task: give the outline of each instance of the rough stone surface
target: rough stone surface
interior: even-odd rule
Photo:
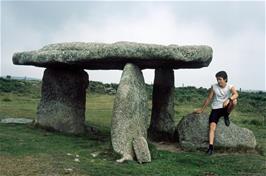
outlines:
[[[183,148],[188,149],[207,148],[208,144],[208,139],[209,125],[208,121],[209,115],[205,113],[200,114],[189,114],[181,120],[177,127],[178,136],[179,140],[179,143]],[[254,149],[256,146],[256,140],[254,135],[252,131],[248,130],[249,129],[239,127],[232,122],[229,127],[225,126],[224,122],[223,117],[221,117],[217,126],[215,133],[215,137],[214,146],[223,148],[235,148],[239,147],[252,148]]]
[[[151,162],[151,157],[147,141],[146,140],[144,137],[138,137],[133,139],[133,148],[137,159],[139,163],[142,163]]]
[[[61,43],[48,45],[38,50],[16,53],[13,56],[13,63],[19,65],[33,65],[43,67],[76,67],[86,69],[123,69],[126,63],[133,63],[142,69],[149,68],[171,68],[175,69],[182,68],[199,68],[208,66],[212,59],[212,48],[204,45],[183,46],[173,45],[163,46],[165,45],[148,44],[129,42],[119,42],[111,44],[99,43],[90,43],[74,42],[72,43]]]
[[[173,119],[174,117],[174,99],[175,95],[174,78],[174,71],[171,69],[156,69],[155,72],[155,76],[153,90],[153,94],[152,111],[150,127],[149,126],[148,134],[149,138],[154,141],[175,141],[174,135],[175,131],[175,123]]]
[[[68,70],[52,69],[50,68],[45,70],[42,82],[42,95],[37,111],[37,119],[36,123],[43,127],[52,129],[63,132],[76,134],[83,133],[85,129],[85,123],[84,125],[85,117],[86,89],[88,85],[88,76],[86,72],[82,70]]]
[[[147,100],[147,95],[145,87],[144,79],[142,73],[138,67],[132,64],[126,64],[122,74],[120,82],[114,102],[113,111],[113,115],[111,123],[111,136],[112,146],[114,151],[122,155],[122,157],[130,158],[129,156],[134,159],[134,153],[132,144],[133,138],[142,137],[147,138],[148,111]]]

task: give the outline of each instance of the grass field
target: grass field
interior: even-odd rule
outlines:
[[[114,161],[120,157],[112,152],[110,141],[110,127],[114,95],[101,94],[97,93],[87,94],[86,113],[86,122],[95,127],[98,131],[97,136],[93,135],[86,135],[80,136],[66,135],[55,132],[51,132],[36,128],[31,125],[11,124],[0,124],[0,176],[31,175],[103,175],[107,176],[132,175],[161,175],[165,176],[184,175],[212,176],[221,175],[227,176],[232,175],[243,175],[250,176],[265,175],[266,171],[266,129],[264,121],[265,116],[263,107],[256,106],[258,110],[246,111],[242,110],[244,104],[240,98],[240,106],[232,113],[232,121],[242,127],[250,128],[255,134],[258,144],[258,152],[254,151],[249,153],[237,152],[221,151],[210,157],[201,151],[188,152],[178,149],[173,152],[156,149],[155,145],[149,144],[152,156],[152,162],[141,165],[134,161],[119,164]],[[0,92],[0,118],[25,118],[34,119],[36,116],[36,110],[40,97],[30,93],[26,94],[7,92]],[[201,101],[186,101],[182,103],[176,102],[175,107],[175,118],[176,124],[184,116],[200,106],[200,102],[204,100],[200,97]],[[151,101],[149,101],[149,109],[151,109]]]

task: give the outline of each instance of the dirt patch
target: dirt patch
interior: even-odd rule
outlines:
[[[262,154],[261,154],[257,151],[253,149],[248,150],[234,149],[216,149],[215,151],[215,155],[224,156],[231,155],[235,155],[252,154],[257,154],[264,155]],[[157,150],[160,150],[167,151],[177,153],[185,151],[187,151],[182,149],[175,143],[166,142],[162,141],[164,142],[152,142],[150,143],[156,146]],[[199,149],[200,152],[205,153],[207,149]]]
[[[158,150],[161,150],[173,152],[178,153],[176,152],[180,152],[183,150],[179,147],[178,147],[176,143],[164,142],[150,142],[154,145],[155,145]]]
[[[49,170],[53,167],[49,165],[49,162],[47,162],[48,158],[41,158],[43,159],[36,158],[32,156],[14,157],[16,156],[1,156],[0,164],[1,170],[1,174],[2,174],[6,176],[17,175],[37,175],[46,174],[42,172],[45,167],[48,171]]]

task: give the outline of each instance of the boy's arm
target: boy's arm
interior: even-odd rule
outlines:
[[[194,113],[202,113],[206,108],[212,99],[214,95],[213,89],[212,86],[209,90],[208,96],[206,100],[204,102],[202,108],[201,108],[194,110]]]
[[[232,101],[237,99],[238,97],[239,96],[237,91],[235,87],[233,86],[231,89],[232,96],[230,98]]]
[[[223,107],[226,107],[229,103],[231,101],[235,101],[238,97],[239,96],[237,91],[235,87],[233,86],[230,90],[232,94],[232,96],[228,98],[230,99],[226,100],[223,104]]]

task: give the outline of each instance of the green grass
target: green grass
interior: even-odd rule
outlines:
[[[36,128],[30,125],[6,124],[0,124],[0,175],[12,176],[17,175],[117,175],[183,175],[193,175],[197,176],[216,175],[265,175],[266,171],[265,157],[266,149],[266,129],[264,121],[265,116],[263,111],[241,111],[244,105],[240,104],[232,114],[232,119],[237,125],[251,129],[255,135],[259,146],[260,154],[255,152],[248,153],[220,152],[210,157],[205,155],[205,153],[200,151],[188,152],[182,151],[172,152],[157,150],[154,145],[149,144],[152,156],[152,162],[142,165],[132,161],[121,164],[114,162],[120,157],[112,152],[110,141],[110,127],[114,97],[113,95],[98,94],[92,93],[87,95],[86,110],[86,122],[98,129],[101,135],[97,136],[88,135],[80,136],[66,135],[55,132],[51,132]],[[0,119],[10,117],[14,118],[21,117],[33,119],[36,117],[36,110],[40,97],[30,94],[20,94],[9,92],[2,92],[0,95]],[[177,123],[184,116],[202,105],[200,101],[192,102],[186,101],[183,96],[184,102],[181,103],[177,101],[175,105],[175,122]],[[80,162],[74,162],[75,155],[79,155]],[[99,152],[98,156],[94,157],[90,154]],[[74,169],[69,174],[65,169]],[[151,111],[151,101],[149,101],[149,108]],[[69,157],[67,153],[73,154]],[[210,108],[205,111],[210,111]]]
[[[39,102],[40,99],[38,98],[32,98],[31,96],[27,95],[22,95],[10,93],[0,93],[0,104],[1,102],[0,111],[0,119],[5,118],[11,117],[16,118],[26,118],[35,119],[36,115],[37,106]],[[6,101],[6,99],[9,99],[9,101]]]
[[[105,129],[105,131],[110,129],[111,120],[114,97],[114,96],[109,95],[95,94],[88,94],[86,98],[86,110],[85,117],[86,115],[86,120],[89,124],[98,126],[99,127],[102,129]]]
[[[49,168],[40,168],[37,170],[35,165],[25,165],[28,174],[50,174],[51,169],[55,174],[65,174],[64,169],[69,168],[73,169],[72,175],[160,175],[206,175],[210,174],[217,175],[240,175],[261,174],[265,171],[265,157],[255,154],[217,154],[211,157],[206,156],[203,152],[183,152],[173,153],[165,151],[158,151],[151,145],[152,159],[151,163],[141,165],[134,162],[130,162],[119,164],[114,161],[119,157],[113,153],[110,147],[109,137],[102,141],[92,139],[88,136],[74,136],[48,132],[43,130],[34,128],[29,125],[14,125],[0,124],[1,142],[1,167],[5,167],[5,160],[12,160],[16,162],[18,158],[30,163],[26,158],[30,158]],[[75,155],[79,155],[80,163],[74,161]],[[95,152],[101,152],[96,158],[90,155]],[[21,168],[13,168],[14,173]],[[72,156],[66,154],[71,152]],[[31,168],[35,173],[30,172]]]

